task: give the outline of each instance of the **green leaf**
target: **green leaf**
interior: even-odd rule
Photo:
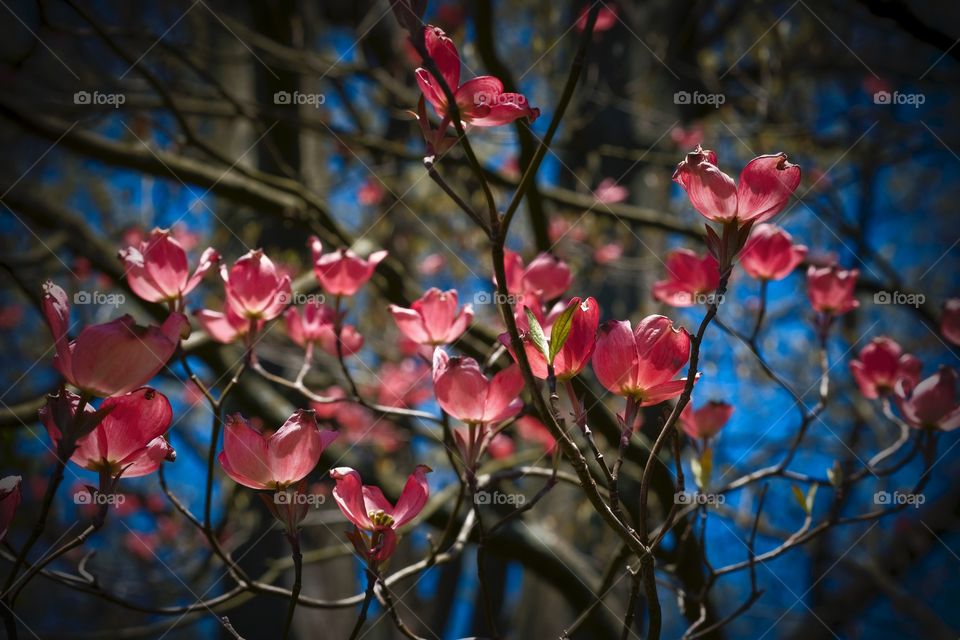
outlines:
[[[804,511],[808,516],[810,512],[807,502],[807,498],[804,494],[801,488],[794,483],[791,487],[794,497],[799,505]]]
[[[809,515],[813,510],[814,502],[818,487],[818,485],[814,484],[808,489],[806,500],[806,511]]]
[[[827,477],[833,487],[839,488],[842,482],[842,468],[839,461],[835,460],[832,467],[827,470]]]
[[[552,327],[549,346],[548,361],[552,365],[556,356],[562,348],[567,340],[572,329],[572,318],[579,304],[570,304],[555,321]]]
[[[528,320],[529,328],[529,334],[530,338],[548,361],[552,364],[552,359],[550,359],[549,354],[547,339],[539,322],[534,314],[528,307],[523,307]]]

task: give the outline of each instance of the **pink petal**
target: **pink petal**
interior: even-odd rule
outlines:
[[[519,396],[524,386],[523,378],[518,365],[514,364],[494,375],[488,387],[485,405],[483,411],[483,421],[489,423],[499,422],[514,416],[522,409],[523,404]]]
[[[779,213],[784,207],[800,182],[801,174],[799,166],[789,163],[785,153],[760,156],[750,161],[741,172],[737,192],[737,219],[742,222],[749,221],[764,221]]]
[[[351,523],[361,529],[370,530],[374,528],[369,518],[364,499],[363,486],[359,473],[348,467],[339,467],[330,470],[330,476],[334,479],[336,484],[332,493],[341,511]]]
[[[197,268],[183,289],[182,294],[185,295],[194,289],[198,285],[209,270],[216,266],[220,259],[219,253],[214,248],[207,248],[202,254]]]
[[[635,338],[629,321],[609,321],[601,325],[592,359],[593,369],[600,383],[612,393],[621,394],[624,390],[635,387],[635,371],[638,364],[638,356]]]
[[[392,510],[394,521],[393,527],[397,529],[416,517],[424,507],[429,497],[429,485],[426,478],[426,473],[430,472],[431,468],[420,464],[408,478],[396,505]]]
[[[268,446],[263,436],[238,414],[228,418],[224,431],[223,450],[219,457],[220,463],[227,475],[240,484],[255,489],[267,489],[275,487],[275,480],[269,464]]]
[[[693,207],[709,220],[719,222],[730,222],[737,217],[737,188],[733,180],[716,166],[716,155],[711,151],[702,149],[698,146],[696,150],[690,153],[676,168],[672,179],[685,189]]]

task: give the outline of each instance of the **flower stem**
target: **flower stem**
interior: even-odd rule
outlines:
[[[302,586],[302,555],[300,545],[300,537],[299,530],[288,533],[287,537],[291,547],[291,552],[294,569],[294,582],[292,587],[290,599],[282,637],[285,640],[287,639],[291,628],[295,610]]]

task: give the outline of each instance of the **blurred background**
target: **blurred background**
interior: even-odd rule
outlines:
[[[128,291],[116,252],[157,227],[169,228],[195,256],[214,245],[228,263],[257,246],[295,277],[298,291],[315,289],[306,241],[314,233],[328,246],[391,252],[348,313],[367,341],[353,372],[368,396],[436,412],[426,364],[405,356],[386,305],[407,304],[431,286],[456,289],[478,311],[475,326],[456,348],[469,356],[488,357],[502,325],[489,299],[491,272],[486,239],[426,175],[413,71],[421,62],[384,1],[107,2],[6,0],[0,3],[0,337],[0,471],[24,476],[24,500],[7,540],[19,545],[33,521],[53,455],[35,412],[57,384],[49,335],[35,306],[45,278],[90,298],[73,305],[76,321],[98,323],[128,312],[144,322],[165,315]],[[675,165],[698,144],[717,152],[721,169],[733,176],[755,155],[783,151],[804,171],[796,196],[775,221],[812,249],[810,259],[860,269],[860,309],[843,317],[829,342],[832,404],[811,426],[791,468],[822,478],[831,467],[852,472],[895,439],[898,429],[858,393],[846,364],[873,336],[888,335],[924,361],[924,377],[958,358],[938,334],[940,305],[959,292],[960,101],[960,5],[889,0],[701,1],[603,2],[578,89],[507,244],[527,260],[546,250],[569,262],[576,275],[569,294],[597,297],[604,321],[664,313],[693,330],[704,311],[665,309],[649,295],[669,249],[683,245],[702,253],[702,220],[670,178]],[[840,526],[755,569],[761,597],[711,638],[954,638],[958,635],[960,468],[957,434],[943,434],[930,470],[916,458],[888,477],[867,479],[842,496],[823,487],[813,503],[813,520],[870,511],[877,491],[906,490],[928,473],[924,504],[875,521]],[[87,546],[57,567],[74,574],[80,562],[121,603],[42,577],[25,590],[18,613],[39,638],[227,638],[216,617],[224,614],[246,638],[275,638],[287,603],[280,597],[243,596],[216,608],[172,615],[157,610],[214,598],[233,586],[194,528],[165,500],[155,476],[122,482],[129,498]],[[486,565],[501,633],[511,638],[556,638],[604,594],[571,638],[617,638],[631,583],[617,561],[620,545],[577,491],[561,485],[525,516],[488,539]],[[493,74],[543,112],[535,123],[471,131],[472,141],[504,207],[551,119],[576,49],[588,2],[429,1],[424,21],[445,29],[460,49],[465,77]],[[737,406],[715,449],[714,480],[718,486],[779,459],[797,432],[799,413],[791,396],[766,379],[751,352],[714,325],[707,334],[694,404],[717,397]],[[324,472],[335,459],[360,469],[367,481],[395,488],[417,462],[431,464],[434,495],[425,523],[403,538],[393,569],[423,558],[450,515],[455,479],[427,424],[378,419],[353,405],[323,418],[345,433],[311,478],[317,492],[330,492]],[[746,560],[759,488],[732,491],[705,519],[687,515],[659,552],[665,637],[680,637],[700,612],[681,596],[704,586],[705,560],[716,567]],[[432,568],[397,588],[408,624],[427,638],[489,635],[477,592],[475,547],[471,543],[459,560]],[[801,270],[769,288],[768,327],[759,340],[772,366],[814,406],[819,382],[814,327]],[[219,475],[214,500],[222,538],[247,571],[288,587],[291,581],[287,544],[254,494]],[[194,512],[201,508],[211,412],[177,364],[154,383],[174,402],[177,461],[166,470],[168,485]],[[332,600],[363,592],[363,569],[344,544],[347,525],[330,500],[306,521],[304,595]],[[801,527],[805,517],[788,480],[771,480],[756,540],[757,553],[772,549]],[[275,429],[304,400],[249,374],[228,407]],[[204,380],[217,381],[242,357],[238,347],[216,345],[196,330],[188,343],[191,363]],[[357,609],[300,609],[295,620],[298,637],[347,637]],[[758,283],[738,272],[719,317],[728,326],[749,332],[758,301]],[[40,550],[87,516],[71,495],[95,476],[73,466]],[[731,614],[752,592],[748,570],[720,576],[710,593],[710,621]],[[261,341],[260,358],[277,374],[295,376],[303,355],[278,326]],[[459,148],[438,164],[448,183],[479,207],[484,198]],[[615,441],[619,401],[607,395],[591,408],[591,420],[604,447]],[[492,465],[543,462],[542,446],[511,429],[511,451]],[[222,285],[213,275],[191,297],[190,308],[221,309]],[[624,504],[634,510],[643,451],[636,445],[628,455]],[[332,359],[311,373],[310,388],[327,389],[341,381]],[[365,638],[400,637],[375,604]],[[655,477],[655,504],[670,504],[673,478],[665,472]],[[541,485],[529,479],[513,489],[532,495]],[[659,412],[652,412],[643,430],[655,433]],[[634,631],[646,629],[641,604]],[[588,371],[583,384],[602,391]]]

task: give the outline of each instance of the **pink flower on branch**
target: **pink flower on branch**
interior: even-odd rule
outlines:
[[[317,301],[313,301],[303,306],[302,311],[295,307],[288,308],[284,315],[288,336],[298,345],[305,348],[310,344],[317,344],[330,355],[337,356],[336,311]],[[344,355],[352,355],[359,351],[364,343],[364,337],[351,325],[343,325],[340,329],[340,339]]]
[[[172,312],[161,326],[140,327],[127,315],[109,322],[85,327],[72,342],[68,336],[70,308],[66,294],[60,287],[48,281],[43,286],[42,306],[45,318],[55,341],[56,353],[54,365],[67,381],[85,393],[100,397],[122,394],[142,386],[157,374],[174,354],[182,336],[190,327],[184,314]]]
[[[960,345],[960,298],[953,298],[946,301],[943,306],[942,310],[940,327],[942,336],[949,342],[956,345]]]
[[[397,530],[412,520],[421,512],[429,497],[429,486],[425,475],[432,470],[424,465],[418,465],[408,479],[395,505],[386,499],[379,487],[364,485],[358,472],[348,467],[339,467],[331,470],[330,474],[336,484],[333,490],[333,496],[345,517],[360,531],[347,534],[358,552],[374,564],[384,561],[394,552],[397,542]]]
[[[523,409],[523,402],[519,397],[524,385],[521,373],[516,364],[498,372],[490,380],[483,374],[476,360],[465,357],[450,358],[443,349],[437,348],[434,354],[433,367],[434,391],[441,409],[465,423],[493,425],[513,417]]]
[[[960,406],[957,395],[957,374],[955,370],[942,365],[937,373],[914,385],[908,379],[902,378],[898,381],[895,392],[895,400],[902,415],[911,426],[922,429],[937,429],[947,431],[953,430],[960,426]]]
[[[248,334],[253,323],[257,332],[263,327],[264,320],[249,320],[237,314],[230,306],[226,306],[223,312],[219,312],[206,309],[196,311],[194,315],[201,327],[214,341],[224,344],[228,344]]]
[[[855,288],[859,273],[858,269],[844,270],[834,265],[826,267],[819,267],[810,266],[807,272],[808,297],[812,306],[817,312],[832,316],[842,315],[859,306],[859,302],[854,297]]]
[[[643,319],[634,330],[629,321],[608,321],[601,326],[592,360],[594,371],[601,384],[612,393],[634,399],[642,406],[650,406],[680,395],[686,383],[686,379],[672,380],[688,361],[690,350],[690,336],[684,328],[676,329],[670,319],[659,315],[652,315]]]
[[[787,277],[806,257],[808,250],[806,246],[793,244],[791,235],[779,227],[765,223],[755,226],[740,256],[740,264],[751,277],[763,280],[781,280]]]
[[[216,250],[208,247],[202,254],[198,265],[192,276],[189,271],[189,265],[186,252],[181,244],[168,230],[154,229],[150,234],[149,238],[120,251],[119,256],[124,263],[128,284],[136,295],[149,302],[178,302],[198,285],[206,273],[221,259]]]
[[[708,220],[725,224],[735,222],[739,225],[766,221],[782,210],[800,182],[800,167],[788,162],[786,154],[780,153],[760,156],[750,161],[741,171],[738,183],[718,168],[716,152],[698,147],[677,165],[672,179],[685,189],[692,205]]]
[[[474,316],[472,305],[468,304],[458,311],[458,292],[453,289],[443,292],[436,288],[432,288],[412,304],[410,309],[390,304],[389,309],[401,333],[417,344],[436,346],[449,344],[457,340],[468,327]]]
[[[337,296],[352,296],[364,285],[368,282],[377,266],[388,255],[387,251],[377,251],[373,253],[366,259],[361,258],[351,250],[339,249],[331,253],[324,254],[321,241],[314,235],[309,242],[313,258],[314,270],[317,279],[325,291],[329,294]]]
[[[729,420],[735,407],[725,402],[712,400],[697,409],[693,408],[692,402],[687,403],[680,415],[680,424],[687,435],[696,439],[708,439],[714,437]]]
[[[514,294],[521,295],[529,293],[548,301],[561,296],[569,288],[573,277],[569,266],[562,260],[549,253],[540,253],[529,265],[525,265],[520,255],[512,251],[506,250],[504,261],[508,291]]]
[[[106,398],[96,412],[88,405],[83,406],[85,414],[98,414],[99,423],[90,431],[78,439],[70,460],[82,468],[105,473],[111,476],[136,477],[155,472],[163,461],[174,461],[176,454],[164,436],[172,421],[173,413],[169,402],[165,396],[152,388],[144,387],[127,394]],[[70,431],[72,422],[81,398],[68,391],[63,391],[64,397],[50,397],[40,413],[41,419],[54,445],[59,447],[62,434]],[[62,402],[68,406],[67,410],[57,404]]]
[[[563,308],[574,308],[570,320],[570,330],[561,348],[556,354],[553,362],[554,374],[558,380],[567,380],[577,375],[589,362],[594,350],[599,319],[599,307],[595,299],[574,297]],[[533,341],[529,333],[525,333],[522,337],[527,358],[533,374],[540,379],[548,379],[548,364],[543,352]],[[497,339],[514,355],[509,334],[504,332]],[[543,330],[549,335],[552,327],[544,325]]]
[[[444,82],[452,93],[462,121],[482,128],[507,124],[524,117],[533,122],[540,114],[539,109],[530,107],[526,98],[523,94],[506,92],[500,79],[490,76],[479,76],[461,84],[461,60],[454,42],[438,27],[428,25],[424,32],[426,50],[434,62]],[[451,118],[448,107],[448,100],[442,86],[426,67],[416,69],[417,82],[425,98],[443,120],[439,131],[444,131]]]
[[[338,436],[337,432],[320,429],[313,411],[299,409],[276,432],[264,434],[255,429],[248,421],[238,414],[228,417],[224,432],[223,449],[218,458],[222,468],[235,482],[253,489],[285,489],[306,477],[316,466],[324,449]]]
[[[668,254],[666,262],[667,279],[654,283],[652,293],[655,299],[675,307],[687,307],[714,301],[710,294],[716,290],[720,282],[719,264],[716,258],[708,253],[701,257],[689,249],[677,249]]]
[[[260,249],[249,252],[236,261],[229,271],[225,265],[221,265],[221,274],[225,287],[227,305],[235,315],[251,320],[272,320],[281,314],[291,300],[291,284],[289,275],[281,275],[276,266]]]
[[[914,387],[919,381],[922,367],[922,363],[914,356],[903,352],[899,344],[887,337],[879,337],[874,339],[860,351],[859,358],[850,361],[849,366],[852,374],[865,398],[874,399],[893,391],[902,378],[908,387]]]

